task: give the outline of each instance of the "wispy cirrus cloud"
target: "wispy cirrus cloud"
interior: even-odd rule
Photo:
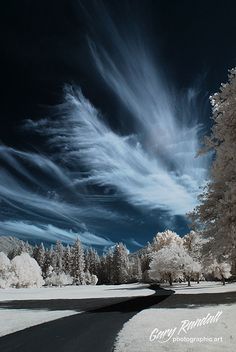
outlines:
[[[98,236],[87,231],[81,232],[75,232],[71,230],[61,228],[48,224],[41,224],[35,223],[33,224],[22,221],[0,221],[0,230],[6,237],[7,235],[11,236],[14,234],[25,240],[32,240],[32,236],[34,240],[39,240],[49,242],[55,242],[55,240],[59,240],[65,243],[73,243],[78,237],[84,245],[91,246],[100,246],[104,247],[114,245],[114,242],[108,239]]]
[[[69,170],[57,164],[47,156],[41,155],[37,153],[27,152],[23,152],[0,144],[0,160],[1,164],[0,173],[0,235],[16,235],[26,239],[40,239],[54,242],[59,239],[69,243],[79,236],[84,244],[107,246],[113,243],[110,239],[105,239],[102,235],[96,235],[89,231],[86,224],[90,224],[91,220],[100,219],[121,219],[121,216],[110,210],[85,200],[77,179]]]
[[[167,144],[165,148],[166,160],[159,156],[158,150],[154,153],[144,146],[138,135],[123,136],[113,131],[105,122],[101,115],[83,95],[80,90],[75,90],[69,87],[66,92],[65,103],[59,107],[61,116],[57,120],[51,119],[36,122],[28,121],[25,125],[47,135],[49,145],[60,153],[62,159],[67,164],[79,167],[82,163],[86,170],[84,177],[77,183],[89,184],[112,188],[129,203],[134,206],[147,209],[160,209],[166,211],[171,215],[184,215],[196,205],[199,188],[203,181],[206,173],[206,168],[197,161],[194,167],[195,155],[189,156],[189,150],[182,149],[182,163],[174,168],[169,168],[169,159],[180,158],[180,152],[177,141],[175,148]],[[186,163],[190,163],[191,159],[192,165],[190,169],[181,166]],[[165,132],[168,133],[168,125]]]
[[[168,212],[170,216],[179,215],[183,216],[197,204],[197,196],[207,177],[209,162],[209,157],[196,158],[201,142],[201,126],[198,121],[202,108],[199,104],[197,90],[192,87],[183,92],[177,92],[173,83],[164,73],[146,42],[144,34],[137,30],[137,26],[122,28],[116,25],[103,3],[99,2],[94,8],[96,15],[96,22],[86,3],[82,7],[93,39],[88,39],[91,55],[98,73],[119,101],[132,117],[133,134],[129,135],[118,133],[111,128],[104,117],[82,93],[80,89],[75,87],[66,87],[64,103],[57,107],[55,116],[51,119],[45,119],[34,122],[29,119],[25,126],[48,136],[48,145],[59,154],[64,164],[79,169],[82,164],[85,171],[83,177],[78,180],[78,184],[97,186],[113,190],[112,197],[103,194],[103,200],[118,196],[123,198],[132,206],[147,210],[159,209]]]

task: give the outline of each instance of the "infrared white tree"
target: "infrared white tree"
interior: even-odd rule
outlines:
[[[191,215],[195,227],[200,229],[205,237],[209,239],[209,243],[205,246],[206,252],[211,253],[219,261],[224,261],[229,256],[228,260],[232,265],[233,272],[236,272],[236,151],[236,69],[234,68],[229,73],[229,82],[221,85],[220,91],[211,97],[213,126],[211,136],[205,139],[206,150],[212,150],[214,154],[214,159],[211,171],[211,178],[200,198],[201,203]]]
[[[37,262],[42,270],[43,270],[45,262],[45,251],[44,244],[42,243],[38,246],[40,247],[36,246],[35,247],[33,251],[33,257]]]
[[[133,255],[129,260],[129,280],[132,282],[140,281],[142,278],[141,261],[138,255]]]
[[[158,232],[153,239],[152,244],[151,242],[152,251],[158,251],[164,247],[169,245],[173,243],[175,243],[178,245],[182,245],[183,241],[181,237],[179,236],[174,232],[170,230],[166,230],[163,232]]]
[[[155,281],[162,281],[167,280],[172,287],[173,281],[181,276],[183,272],[183,248],[175,243],[172,243],[167,246],[165,246],[161,249],[156,252],[153,252],[151,259],[149,274],[151,279]]]
[[[113,261],[112,266],[113,264],[113,270],[112,281],[115,285],[116,284],[126,283],[128,279],[129,267],[129,263],[128,252],[126,246],[122,243],[117,243],[115,247],[113,255]]]
[[[96,250],[92,248],[89,248],[85,253],[85,270],[88,270],[91,274],[98,275],[99,271],[100,263],[100,259]]]
[[[211,265],[207,268],[207,272],[211,274],[213,274],[214,277],[221,280],[223,284],[224,286],[225,284],[225,279],[228,279],[231,275],[231,266],[230,264],[226,262],[222,262],[220,263],[215,259]]]
[[[12,267],[12,271],[14,274],[16,278],[16,282],[15,286],[19,288],[20,287],[41,287],[44,283],[44,281],[42,277],[42,273],[41,269],[35,259],[31,257],[28,253],[23,253],[20,255],[15,257],[11,262]]]
[[[71,269],[71,274],[74,279],[74,284],[79,285],[81,285],[85,283],[84,276],[85,263],[84,260],[84,253],[82,245],[79,239],[78,238],[72,248],[72,252]]]
[[[71,275],[72,271],[72,253],[71,248],[68,244],[64,251],[63,259],[64,265],[64,269],[66,273]]]
[[[4,252],[0,252],[0,288],[7,288],[13,286],[15,282],[15,276],[13,271],[12,270],[11,262]]]
[[[202,268],[199,262],[195,261],[194,260],[185,250],[182,253],[182,259],[181,257],[182,262],[182,266],[183,274],[186,279],[188,283],[188,286],[190,286],[190,282],[192,278],[196,278],[198,283],[199,283],[199,280]]]
[[[70,275],[63,272],[58,272],[52,271],[47,273],[49,274],[45,280],[45,284],[48,286],[63,286],[72,285],[73,281],[73,279]],[[50,268],[52,268],[51,266]]]
[[[96,285],[98,281],[98,279],[96,275],[92,274],[87,270],[86,270],[84,274],[84,280],[86,285]]]
[[[62,241],[57,241],[55,246],[54,251],[56,266],[56,270],[58,273],[63,272],[64,268],[64,247],[61,242]]]
[[[190,256],[193,260],[192,265],[192,272],[191,276],[198,281],[197,282],[199,283],[200,277],[203,270],[203,265],[199,264],[202,262],[203,258],[203,245],[207,243],[207,239],[204,239],[201,234],[195,231],[191,231],[183,237],[183,245],[185,249]]]
[[[161,249],[152,253],[149,274],[151,279],[161,281],[167,280],[171,286],[175,279],[180,279],[185,278],[190,286],[190,281],[197,272],[200,272],[201,268],[200,264],[194,261],[192,257],[188,254],[181,242],[172,242],[168,245],[166,245]]]

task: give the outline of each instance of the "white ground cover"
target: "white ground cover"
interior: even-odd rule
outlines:
[[[110,285],[104,285],[90,286],[90,285],[58,287],[27,288],[22,288],[18,289],[12,288],[4,289],[0,289],[0,301],[25,300],[39,300],[62,299],[82,299],[97,298],[120,297],[147,296],[154,293],[154,291],[147,288],[149,285],[144,284],[140,284],[134,283],[136,284]]]
[[[46,322],[54,320],[75,314],[78,314],[78,312],[70,310],[59,311],[37,310],[15,309],[0,309],[0,336],[2,336],[33,326]]]
[[[153,290],[147,289],[148,285],[140,284],[129,284],[125,285],[118,285],[82,286],[53,287],[31,288],[23,288],[17,289],[13,288],[5,289],[0,289],[0,301],[25,300],[40,300],[63,299],[72,299],[118,297],[144,296],[153,294]],[[0,336],[1,336],[49,321],[57,319],[74,314],[78,314],[78,312],[66,310],[62,311],[35,310],[15,309],[4,309],[0,309]]]
[[[131,320],[126,323],[118,336],[115,348],[115,352],[195,352],[203,351],[222,352],[230,352],[234,351],[236,342],[235,329],[236,303],[232,305],[223,305],[185,308],[167,309],[147,309],[134,316]],[[194,327],[194,323],[197,319],[201,319],[202,325]],[[215,316],[215,321],[210,322],[213,316]]]
[[[110,285],[88,286],[78,286],[34,288],[17,289],[13,288],[7,289],[0,289],[0,301],[23,300],[40,300],[63,299],[103,298],[114,297],[121,297],[144,296],[150,295],[155,292],[147,288],[150,285],[140,284],[126,284],[122,285]],[[0,336],[4,335],[52,320],[58,319],[67,316],[79,313],[72,310],[58,311],[38,310],[8,309],[0,309]],[[174,285],[172,289],[178,294],[196,293],[208,293],[236,291],[236,283],[232,284],[227,284],[223,287],[221,283],[211,282],[201,282],[199,285],[194,283],[189,289],[186,284]],[[150,324],[145,321],[140,323],[142,328],[137,328],[138,334],[146,341],[145,331],[150,334]],[[170,314],[181,310],[171,309],[167,315],[165,310],[162,320],[172,323],[172,318]],[[144,348],[140,350],[137,346],[134,350],[126,349],[117,351],[127,352],[132,351],[139,351],[150,352],[154,350]],[[140,313],[131,320],[125,327],[138,317],[143,313],[153,311],[156,313],[157,309],[149,309]],[[159,343],[152,343],[150,349],[153,346],[159,347]],[[154,321],[159,323],[159,315]],[[182,317],[182,313],[180,313],[179,318]],[[132,339],[133,333],[129,335]],[[187,312],[192,311],[190,308]],[[159,308],[158,312],[162,311]],[[144,330],[149,327],[149,330]],[[158,348],[154,351],[159,351]]]
[[[212,282],[202,281],[198,284],[195,282],[191,282],[191,286],[189,287],[188,288],[187,283],[175,284],[175,282],[171,288],[169,285],[162,285],[163,288],[170,289],[175,291],[175,294],[193,294],[212,293],[235,292],[236,290],[236,283],[227,283],[224,287],[221,282]]]

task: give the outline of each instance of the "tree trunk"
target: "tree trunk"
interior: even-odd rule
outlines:
[[[188,287],[190,287],[191,286],[190,281],[190,277],[188,275],[187,279],[188,283]]]
[[[171,287],[172,285],[173,280],[172,282],[172,276],[173,275],[169,274],[169,283]]]
[[[226,278],[222,277],[222,282],[224,286],[225,284],[225,279]]]

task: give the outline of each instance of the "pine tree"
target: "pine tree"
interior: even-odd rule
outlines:
[[[37,262],[39,265],[41,269],[43,269],[45,260],[45,249],[43,243],[41,243],[39,247],[37,246],[36,245],[33,251],[33,257]]]
[[[106,253],[101,256],[100,261],[98,273],[97,277],[98,275],[99,284],[111,284],[113,281],[113,248],[109,248],[109,249]]]
[[[27,240],[27,242],[21,241],[19,252],[18,256],[19,255],[22,253],[29,253],[27,254],[32,255],[32,248],[29,244]]]
[[[49,269],[50,267],[53,268],[52,265],[52,259],[50,250],[46,249],[48,250],[45,250],[45,257],[44,264],[42,269],[43,277],[45,278],[48,274],[50,271]]]
[[[128,278],[129,276],[129,281],[134,282],[140,281],[142,278],[141,261],[139,256],[137,255],[133,255],[129,260],[129,273]]]
[[[54,250],[56,259],[56,271],[59,273],[63,271],[64,269],[64,264],[63,260],[64,256],[64,247],[60,241],[57,241]]]
[[[54,271],[57,271],[57,258],[53,245],[51,245],[50,249],[48,254],[50,258],[50,264],[53,268]]]
[[[85,270],[88,270],[90,273],[98,276],[100,263],[100,259],[96,250],[92,248],[89,248],[85,253]]]
[[[107,283],[111,284],[112,282],[113,284],[114,271],[113,273],[114,265],[113,257],[114,255],[114,250],[115,249],[111,248],[107,251],[106,256],[106,261],[105,261],[107,272]]]
[[[129,265],[128,253],[127,249],[123,243],[117,243],[115,247],[113,257],[113,274],[112,281],[115,285],[116,284],[126,283],[128,279]]]
[[[68,244],[66,248],[64,251],[64,260],[63,258],[64,264],[64,271],[68,274],[72,275],[72,253],[71,248]]]
[[[73,279],[74,277],[74,282],[76,285],[80,285],[85,283],[84,276],[84,270],[85,266],[84,257],[84,253],[83,248],[79,239],[78,238],[72,248],[72,265],[71,272]]]
[[[20,247],[16,247],[12,249],[8,254],[8,258],[11,260],[15,257],[21,254],[21,249]]]

